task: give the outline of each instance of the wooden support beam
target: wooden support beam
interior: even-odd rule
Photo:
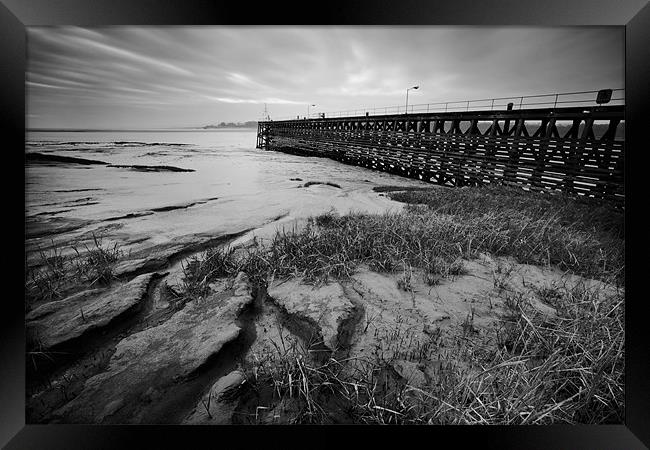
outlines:
[[[617,127],[623,119],[624,108],[620,107],[599,107],[595,108],[563,108],[542,110],[474,111],[404,115],[392,115],[353,118],[262,122],[258,124],[257,147],[297,154],[324,156],[346,163],[448,185],[475,185],[490,182],[505,182],[539,190],[558,190],[601,198],[623,203],[623,179],[624,143],[616,138]],[[601,139],[595,137],[594,128],[597,121],[609,121]],[[525,125],[531,121],[539,123],[531,135]],[[490,126],[482,133],[478,124],[489,120]],[[572,123],[565,132],[558,125],[559,121]]]

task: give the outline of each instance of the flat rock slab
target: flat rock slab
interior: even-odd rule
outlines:
[[[226,424],[230,423],[236,404],[231,397],[235,396],[238,390],[246,381],[244,373],[238,370],[235,370],[217,380],[206,395],[202,398],[188,417],[184,420],[184,424],[202,425],[217,424]]]
[[[26,231],[25,239],[32,239],[48,237],[48,242],[50,237],[78,230],[92,223],[92,221],[83,219],[60,217],[40,218],[29,217],[25,219]],[[30,252],[27,259],[30,263],[38,258],[38,252]]]
[[[102,293],[107,291],[104,289],[89,289],[71,295],[61,300],[49,301],[33,308],[26,316],[28,322],[45,317],[56,312],[61,309],[66,305],[73,303],[80,302],[86,303],[93,299],[98,297]]]
[[[338,283],[331,283],[318,287],[302,283],[300,280],[291,280],[284,282],[274,282],[268,289],[268,294],[272,298],[291,315],[295,315],[316,325],[321,333],[324,343],[329,349],[334,350],[338,345],[338,338],[340,327],[354,312],[354,305],[346,296],[342,286]]]
[[[236,294],[214,294],[202,300],[193,300],[162,324],[131,335],[118,343],[106,371],[88,379],[79,395],[55,412],[54,416],[62,423],[132,423],[146,420],[146,412],[138,409],[151,396],[151,392],[162,392],[174,383],[190,374],[200,367],[212,356],[218,353],[225,344],[237,338],[241,329],[235,322],[243,309],[252,301],[251,289],[246,276],[241,273],[235,281],[234,290]]]
[[[158,166],[136,165],[115,165],[111,164],[107,167],[116,168],[124,168],[142,172],[196,172],[192,169],[181,168],[173,166]]]
[[[397,360],[392,363],[393,367],[400,376],[406,381],[408,385],[418,388],[423,388],[426,384],[426,377],[417,363],[406,360]]]
[[[142,271],[154,271],[162,268],[167,265],[168,261],[167,258],[161,257],[153,257],[151,258],[144,258],[124,260],[120,261],[113,267],[112,272],[116,277],[120,277]]]
[[[33,153],[29,153],[25,155],[25,161],[28,162],[51,163],[69,163],[89,165],[107,165],[108,163],[102,161],[86,159],[56,155],[52,154]]]
[[[45,304],[31,311],[26,317],[28,330],[33,333],[43,348],[47,349],[79,337],[87,331],[105,326],[118,316],[137,306],[145,295],[154,274],[143,274],[116,288],[106,291],[90,290],[79,293],[62,300]]]

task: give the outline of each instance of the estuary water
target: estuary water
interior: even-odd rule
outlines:
[[[29,162],[25,164],[26,251],[28,256],[37,250],[59,244],[80,241],[94,234],[119,245],[126,250],[137,250],[178,240],[190,236],[212,237],[249,230],[245,238],[257,235],[265,239],[281,228],[289,228],[310,216],[330,211],[341,213],[398,211],[402,206],[373,191],[372,187],[386,185],[423,186],[422,182],[340,163],[326,158],[306,157],[256,149],[256,129],[221,129],[217,130],[114,131],[93,132],[29,131],[26,137],[26,152],[96,160],[113,165],[171,166],[195,171],[191,172],[145,172],[129,168],[54,162]],[[332,183],[341,187],[324,184],[303,185],[308,182]]]

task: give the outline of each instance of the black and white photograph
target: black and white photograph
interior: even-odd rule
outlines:
[[[465,26],[129,25],[97,26],[27,26],[26,32],[25,113],[25,420],[27,424],[316,425],[476,425],[625,424],[625,356],[625,27],[616,26]]]

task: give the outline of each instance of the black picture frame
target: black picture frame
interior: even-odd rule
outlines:
[[[10,143],[4,150],[4,173],[18,176],[3,178],[7,220],[3,221],[12,251],[5,256],[5,284],[10,285],[12,294],[5,293],[3,301],[0,376],[0,443],[11,449],[129,448],[144,445],[149,448],[207,445],[211,447],[292,447],[401,445],[452,446],[474,444],[486,448],[564,448],[578,449],[611,448],[632,449],[650,446],[649,358],[642,291],[640,266],[633,266],[632,259],[643,255],[629,243],[641,243],[648,238],[635,232],[631,212],[634,202],[641,203],[644,199],[641,184],[631,171],[642,166],[641,156],[646,149],[642,137],[642,116],[650,96],[650,6],[646,0],[556,0],[538,1],[494,0],[478,2],[470,0],[426,1],[422,0],[292,3],[221,2],[194,0],[0,0],[0,73],[1,85],[0,122],[4,131],[3,140]],[[18,237],[25,232],[18,218],[24,215],[24,206],[17,192],[19,184],[25,185],[24,173],[17,169],[21,162],[19,148],[25,148],[25,82],[26,46],[25,27],[51,25],[103,26],[104,25],[249,25],[266,24],[289,25],[359,25],[594,26],[625,26],[626,149],[625,185],[626,196],[626,425],[491,427],[367,427],[357,426],[305,427],[220,427],[25,425],[25,359],[23,289],[17,259],[24,256]]]

